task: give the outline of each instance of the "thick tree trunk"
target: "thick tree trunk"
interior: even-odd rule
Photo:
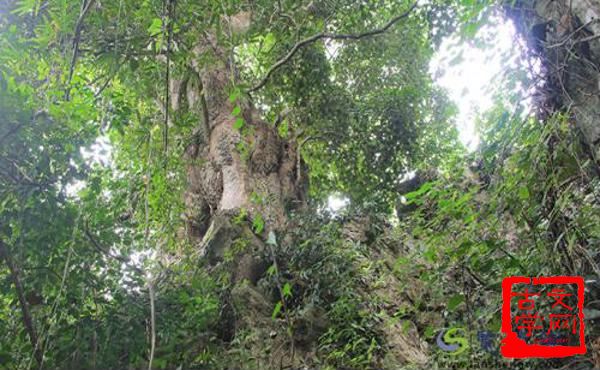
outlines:
[[[598,158],[600,146],[600,77],[600,0],[521,0],[508,7],[509,14],[514,20],[520,32],[527,37],[530,46],[542,59],[544,77],[547,83],[548,92],[544,94],[546,100],[543,104],[549,112],[568,109],[590,148],[594,159]]]
[[[591,165],[590,175],[600,176],[600,16],[600,0],[521,0],[514,3],[506,2],[509,16],[513,19],[518,30],[527,40],[530,48],[541,63],[541,79],[543,84],[537,93],[539,99],[536,103],[541,121],[556,113],[564,113],[568,115],[569,123],[581,133],[583,151],[588,158]],[[564,270],[570,274],[582,274],[572,247],[563,236],[565,228],[570,224],[568,214],[561,213],[555,214],[559,200],[558,189],[551,188],[546,192],[544,204],[549,221],[550,236],[555,242],[556,251],[561,253]],[[556,156],[560,133],[553,133],[546,142],[550,168],[561,168],[560,158]],[[582,161],[584,165],[578,164],[582,175],[588,162]],[[585,186],[592,185],[586,174]],[[588,241],[581,238],[580,245],[587,245]],[[595,263],[591,261],[592,269]]]
[[[173,109],[194,109],[203,119],[195,130],[196,141],[189,146],[185,155],[188,162],[188,188],[185,195],[188,223],[188,236],[196,240],[202,239],[214,222],[214,217],[232,216],[244,208],[251,218],[262,217],[266,230],[279,230],[286,224],[286,210],[302,206],[306,187],[298,181],[297,165],[298,161],[295,143],[283,140],[274,128],[263,121],[246,97],[240,96],[232,103],[229,92],[235,83],[236,73],[227,54],[217,44],[213,37],[206,36],[204,42],[194,50],[198,58],[191,68],[193,76],[172,84]],[[244,119],[244,130],[233,127],[238,116]],[[237,105],[242,109],[236,118],[232,113]]]
[[[219,333],[221,340],[230,341],[241,327],[254,327],[263,315],[268,319],[264,325],[265,331],[270,326],[271,295],[257,288],[256,284],[273,262],[268,249],[261,238],[267,232],[283,231],[288,219],[287,212],[304,204],[306,187],[301,180],[296,166],[301,165],[295,143],[282,139],[274,128],[262,119],[247,97],[240,94],[234,99],[230,98],[232,89],[236,84],[236,71],[228,54],[217,43],[213,36],[207,34],[195,49],[196,60],[190,66],[186,77],[170,84],[171,107],[175,113],[190,110],[201,118],[194,132],[195,140],[188,146],[184,155],[187,163],[187,188],[184,195],[186,214],[186,237],[197,247],[209,270],[218,269],[217,275],[226,272],[229,277],[229,284],[223,296]],[[233,218],[244,211],[249,221],[260,219],[263,226],[252,230],[249,223],[234,222]],[[245,121],[242,129],[233,125],[239,117]],[[251,284],[239,284],[244,280]]]

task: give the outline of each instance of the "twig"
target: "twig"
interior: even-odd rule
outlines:
[[[475,273],[467,266],[465,264],[465,268],[469,275],[481,286],[485,288],[488,285],[483,281],[484,280],[480,277]]]
[[[584,29],[584,28],[597,21],[597,19],[594,19],[584,24],[572,32],[563,39],[555,44],[549,45],[546,46],[547,49],[551,49],[562,46],[563,45],[570,39],[580,31]],[[589,37],[576,41],[579,42],[583,42],[588,41],[594,38],[596,38],[599,36],[591,36],[593,37]]]
[[[393,18],[380,28],[358,34],[335,34],[323,32],[314,35],[304,39],[295,44],[289,52],[272,66],[258,84],[248,90],[248,92],[253,92],[258,90],[266,84],[272,74],[286,63],[302,48],[318,40],[324,39],[343,40],[358,40],[384,33],[396,23],[405,18],[416,8],[418,2],[414,2],[406,12]]]
[[[120,70],[122,63],[118,63],[114,71],[108,76],[106,80],[99,89],[95,94],[94,92],[94,98],[96,99],[100,97],[103,92],[108,86],[110,83]]]
[[[95,239],[89,228],[87,221],[84,227],[84,232],[86,236],[92,244],[97,251],[104,255],[114,259],[124,264],[139,274],[143,274],[143,271],[135,265],[132,265],[130,260],[124,257],[119,255],[113,254],[108,250],[102,247]]]
[[[82,5],[79,17],[76,24],[74,36],[73,41],[73,52],[70,67],[69,74],[66,86],[65,99],[69,100],[70,91],[70,87],[79,51],[79,45],[83,23],[84,19],[95,0],[87,0],[87,2],[84,0],[84,2]]]
[[[597,35],[593,35],[577,40],[576,40],[574,44],[578,44],[579,43],[592,41],[596,39],[600,38],[600,34],[595,34]]]

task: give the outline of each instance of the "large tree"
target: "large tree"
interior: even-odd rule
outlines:
[[[0,368],[258,368],[395,368],[436,363],[464,366],[471,358],[439,359],[424,341],[448,321],[461,325],[475,314],[484,325],[495,324],[497,289],[504,272],[513,274],[594,271],[594,257],[579,258],[568,248],[588,248],[595,235],[596,205],[583,200],[592,197],[591,164],[583,163],[578,176],[554,157],[572,164],[584,156],[571,135],[558,136],[567,121],[557,116],[558,106],[539,116],[547,126],[529,117],[523,122],[499,103],[482,124],[484,144],[478,154],[468,156],[458,142],[453,120],[455,108],[431,81],[428,62],[443,37],[458,30],[468,39],[491,11],[482,1],[315,1],[271,0],[18,1],[0,1],[0,344]],[[597,74],[583,56],[596,57],[594,32],[595,23],[584,19],[583,1],[574,1],[574,21],[557,36],[556,57],[577,56],[555,80],[549,63],[543,70],[550,86],[561,89],[560,102],[572,106],[589,145],[596,145],[594,108],[583,103],[598,87],[579,77]],[[513,241],[519,238],[547,252],[555,248],[572,259],[562,265],[550,256],[533,257]],[[546,13],[540,1],[530,6],[519,1],[506,9],[514,14],[528,7],[554,22],[561,13]],[[333,215],[324,207],[332,194],[350,202],[346,210]],[[566,216],[554,217],[555,208],[568,203],[584,204]],[[413,214],[392,215],[401,192],[411,204],[397,207]],[[552,179],[542,187],[534,183],[541,173]]]
[[[275,1],[243,2],[145,1],[140,3],[90,0],[81,2],[2,2],[2,110],[8,120],[2,127],[4,172],[2,255],[10,268],[7,275],[15,287],[31,350],[39,366],[66,366],[59,339],[82,337],[80,348],[69,361],[83,361],[91,366],[141,362],[137,351],[148,347],[147,360],[161,366],[168,343],[183,343],[160,334],[160,328],[174,327],[176,332],[200,326],[215,331],[220,339],[229,342],[260,320],[251,316],[258,311],[269,319],[273,306],[285,314],[289,331],[295,327],[289,316],[306,304],[293,303],[285,272],[293,263],[282,259],[314,228],[295,235],[289,231],[305,222],[292,214],[313,213],[334,191],[350,199],[357,208],[386,213],[393,208],[397,184],[408,171],[437,164],[451,152],[459,152],[445,97],[433,87],[428,74],[428,60],[441,35],[454,27],[459,14],[475,14],[479,9],[447,4],[443,7],[405,2],[315,2]],[[215,324],[191,322],[179,327],[160,314],[173,299],[167,284],[181,284],[178,305],[182,317],[200,312],[187,297],[200,289],[206,295],[203,305],[213,318],[213,299],[221,306]],[[149,300],[150,312],[133,310],[124,317],[130,331],[138,331],[139,317],[147,321],[149,346],[138,347],[144,335],[123,336],[109,348],[100,346],[103,335],[107,341],[127,302]],[[98,136],[111,142],[111,161],[100,165],[102,154],[79,151]],[[57,332],[57,308],[73,305],[68,317],[86,317],[70,331]],[[50,259],[38,267],[51,270],[58,280],[43,281],[46,272],[22,273],[45,257]],[[269,289],[258,288],[259,281],[272,279],[279,288],[274,300]],[[36,310],[24,296],[37,290],[44,304]],[[188,279],[180,275],[197,262],[205,266]],[[42,231],[32,226],[46,219],[69,227],[46,225]],[[217,289],[200,288],[194,281],[217,281]],[[39,240],[53,235],[40,254]],[[283,341],[294,353],[295,338]],[[346,297],[338,291],[327,303]],[[87,305],[101,306],[101,310],[86,311]],[[238,287],[250,281],[250,293]],[[320,285],[315,277],[308,292]],[[284,352],[271,356],[283,362]],[[354,236],[364,241],[364,229]],[[73,283],[83,290],[73,295]],[[314,337],[303,351],[317,343]],[[196,257],[183,262],[189,252]],[[332,347],[343,338],[327,342]],[[44,217],[44,206],[53,210]],[[116,349],[128,353],[121,358]]]

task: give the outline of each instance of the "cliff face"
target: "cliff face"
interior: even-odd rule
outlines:
[[[568,111],[582,134],[594,160],[598,157],[600,145],[600,77],[600,0],[526,0],[508,3],[507,10],[519,30],[526,38],[532,50],[542,60],[542,72],[540,77],[546,81],[544,88],[545,101],[543,105],[546,114],[555,111]]]

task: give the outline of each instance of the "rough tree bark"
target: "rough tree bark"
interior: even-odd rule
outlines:
[[[282,292],[274,299],[272,291],[264,291],[258,282],[264,276],[268,267],[276,263],[275,254],[249,227],[231,220],[244,208],[251,218],[261,217],[265,223],[265,231],[275,231],[278,237],[285,235],[288,211],[305,206],[307,185],[298,167],[303,165],[295,142],[282,139],[271,125],[261,119],[258,111],[247,97],[242,96],[234,102],[230,102],[230,89],[237,84],[235,67],[228,53],[218,43],[214,35],[206,32],[194,50],[195,58],[189,67],[189,72],[183,79],[170,81],[170,102],[173,112],[191,110],[201,118],[194,132],[195,140],[191,143],[184,154],[187,165],[187,189],[184,195],[187,223],[185,236],[197,246],[209,270],[220,269],[226,271],[230,278],[229,288],[222,298],[219,337],[226,342],[231,341],[241,327],[252,328],[257,334],[257,340],[244,342],[246,348],[257,347],[251,352],[267,361],[268,365],[261,363],[261,368],[299,367],[301,360],[313,358],[319,335],[306,335],[307,331],[323,333],[327,326],[324,312],[309,314],[309,310],[302,310],[294,323],[286,321],[287,332],[276,335],[282,327],[271,317],[275,303],[284,302],[283,310],[287,311]],[[408,335],[397,325],[383,329],[388,342],[395,347],[391,356],[404,363],[425,363],[426,344],[414,333]],[[396,22],[409,14],[410,10],[390,21],[381,29],[357,35],[342,35],[338,38],[357,39],[384,32]],[[241,131],[234,127],[236,118],[232,113],[238,105],[241,109],[239,114],[244,120],[246,129]],[[241,239],[246,247],[236,251],[232,261],[230,251]],[[325,37],[335,38],[339,36],[323,34],[308,40],[318,40]],[[373,292],[366,290],[359,292],[370,300]],[[237,146],[242,142],[247,148],[243,155]],[[312,329],[302,331],[302,322]],[[364,241],[362,237],[353,236],[354,241]],[[279,244],[287,242],[278,238]]]
[[[188,186],[184,196],[187,224],[186,236],[201,248],[206,249],[208,235],[219,228],[222,219],[233,216],[243,209],[247,211],[250,218],[263,217],[267,230],[279,230],[286,224],[286,209],[302,206],[305,187],[296,181],[296,147],[293,142],[283,140],[274,128],[263,121],[257,111],[245,96],[240,96],[233,102],[229,99],[231,90],[236,83],[236,71],[229,54],[218,43],[214,35],[206,34],[193,51],[196,57],[189,67],[188,73],[183,79],[170,81],[171,106],[173,111],[190,110],[196,113],[201,119],[194,131],[194,138],[184,154],[187,165]],[[242,108],[238,116],[244,119],[245,131],[234,128],[236,118],[232,113],[236,106]]]
[[[236,214],[242,209],[247,210],[250,217],[262,217],[268,230],[278,230],[286,224],[286,210],[303,205],[305,186],[297,181],[297,156],[295,143],[281,138],[273,127],[261,119],[259,114],[246,97],[241,96],[233,103],[229,98],[231,89],[236,82],[236,71],[227,53],[217,43],[214,36],[207,34],[194,51],[197,58],[190,67],[191,75],[180,81],[173,81],[171,91],[173,109],[193,109],[203,118],[195,130],[195,140],[186,150],[188,188],[185,194],[188,224],[188,236],[197,241],[204,238],[211,227],[216,227],[215,219]],[[237,118],[231,113],[237,105],[241,108],[240,116],[244,119],[247,130],[243,132],[233,127]],[[245,146],[242,154],[238,145]]]
[[[600,0],[521,0],[516,2],[508,2],[507,8],[509,16],[514,19],[518,30],[527,38],[530,48],[541,58],[544,69],[542,77],[546,80],[547,87],[551,93],[544,94],[546,101],[541,103],[550,113],[563,110],[570,112],[589,147],[594,160],[598,158],[600,146],[600,106]]]
[[[241,94],[231,102],[231,91],[237,84],[236,70],[230,55],[217,41],[215,35],[206,32],[193,50],[195,57],[183,79],[169,81],[170,107],[174,113],[191,111],[201,118],[193,132],[194,139],[183,154],[187,166],[187,188],[184,194],[186,225],[185,237],[196,247],[209,270],[218,269],[229,276],[230,288],[222,295],[219,335],[225,341],[231,341],[240,327],[257,325],[257,317],[266,314],[270,320],[271,298],[255,286],[272,262],[265,244],[251,229],[249,224],[232,222],[234,217],[244,210],[249,219],[261,218],[264,222],[263,235],[284,230],[288,219],[288,211],[304,206],[306,187],[300,178],[297,166],[302,165],[294,142],[282,139],[273,126],[264,121],[248,97]],[[237,117],[244,119],[244,130],[234,127]],[[239,286],[244,281],[250,282],[248,286],[240,291]],[[239,113],[233,114],[235,108],[240,107]],[[243,307],[243,313],[235,307]]]

